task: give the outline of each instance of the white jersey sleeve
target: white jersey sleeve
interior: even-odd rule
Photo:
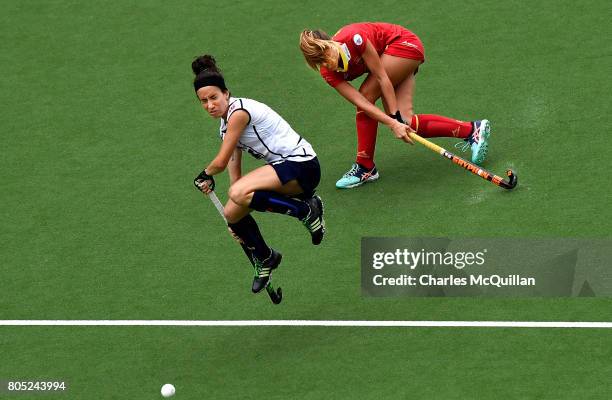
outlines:
[[[227,128],[227,122],[235,111],[242,110],[248,113],[249,121],[240,138],[237,147],[259,159],[264,159],[267,163],[271,164],[288,160],[298,162],[306,161],[315,158],[316,154],[310,143],[293,130],[289,124],[278,114],[265,104],[246,98],[231,98],[226,120],[221,119],[220,134],[223,139]]]

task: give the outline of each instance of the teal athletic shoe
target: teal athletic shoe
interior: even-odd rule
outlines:
[[[469,148],[471,148],[471,161],[476,164],[482,164],[486,157],[488,149],[488,139],[490,135],[491,125],[489,121],[485,119],[478,121],[473,121],[473,130],[469,137],[464,140],[465,143],[458,143],[454,146],[465,152]]]
[[[380,177],[375,166],[370,170],[367,169],[357,163],[354,163],[350,170],[344,174],[342,178],[336,182],[336,187],[340,189],[347,189],[357,187],[362,185],[367,182],[371,182],[376,180]]]

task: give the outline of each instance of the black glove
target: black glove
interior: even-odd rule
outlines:
[[[406,122],[401,115],[400,111],[399,110],[394,114],[389,114],[390,117],[404,124],[408,124]]]
[[[201,190],[200,186],[206,181],[209,181],[208,186],[211,190],[214,190],[215,186],[215,182],[213,176],[207,174],[204,169],[194,180],[194,183],[195,187],[199,190]]]

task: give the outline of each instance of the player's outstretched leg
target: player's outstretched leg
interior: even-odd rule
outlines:
[[[378,172],[375,166],[370,169],[368,169],[357,163],[354,163],[350,170],[345,173],[341,179],[336,182],[336,187],[340,189],[345,189],[357,187],[362,185],[367,182],[371,182],[377,180],[379,176]]]
[[[491,131],[491,125],[489,121],[485,119],[472,122],[473,126],[473,129],[470,135],[465,140],[466,143],[459,143],[455,146],[465,151],[469,146],[471,149],[471,161],[476,164],[482,164],[486,158],[488,150],[488,141]]]
[[[253,280],[252,289],[253,293],[258,293],[267,286],[271,277],[271,272],[279,266],[281,262],[282,258],[281,253],[275,251],[274,249],[270,248],[270,254],[268,258],[261,260],[255,257],[253,258],[255,270],[255,275]]]
[[[309,205],[309,211],[306,217],[301,220],[305,227],[307,228],[311,235],[312,244],[316,245],[320,244],[325,233],[325,223],[323,217],[323,213],[324,209],[322,199],[316,195],[304,201]]]

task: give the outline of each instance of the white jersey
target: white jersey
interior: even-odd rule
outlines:
[[[246,111],[250,117],[247,125],[240,137],[237,147],[243,151],[246,151],[258,159],[264,159],[267,163],[272,164],[287,160],[297,162],[308,161],[317,156],[311,145],[295,131],[291,127],[283,118],[268,106],[252,99],[230,97],[227,117],[228,121],[235,111],[240,110]],[[220,135],[222,140],[227,130],[227,121],[221,118]]]

